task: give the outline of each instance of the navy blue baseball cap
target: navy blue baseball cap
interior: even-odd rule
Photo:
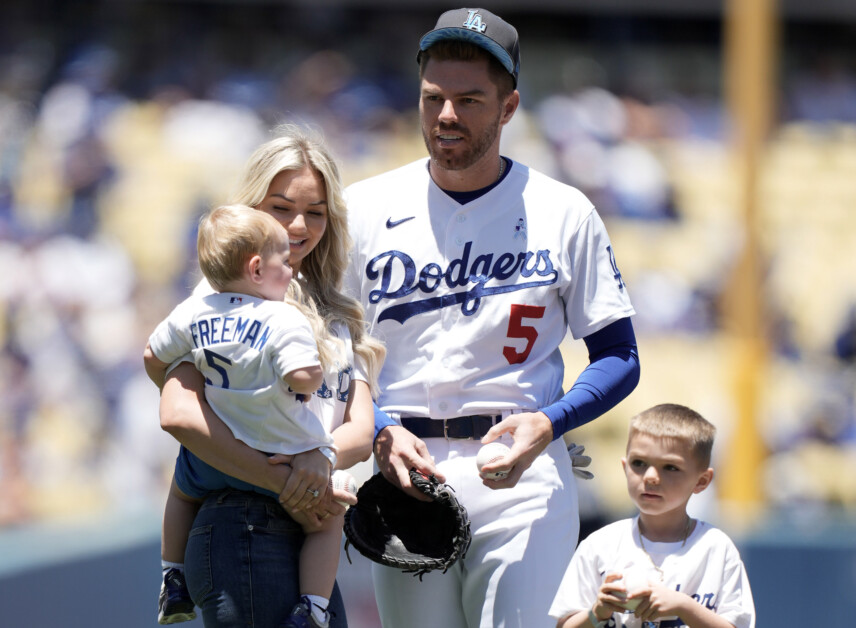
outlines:
[[[486,50],[499,60],[502,65],[512,76],[515,88],[517,87],[520,64],[519,39],[515,28],[491,12],[481,8],[461,8],[444,12],[439,18],[434,28],[421,38],[417,58],[417,62],[421,53],[441,40],[458,40],[470,42]]]

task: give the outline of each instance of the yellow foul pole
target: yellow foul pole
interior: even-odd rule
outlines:
[[[763,305],[761,256],[758,233],[759,179],[764,150],[771,126],[776,78],[776,51],[778,40],[775,0],[726,0],[724,77],[728,108],[732,126],[732,145],[739,202],[744,220],[744,246],[724,298],[725,327],[733,347],[733,360],[729,370],[737,415],[730,442],[726,444],[724,463],[718,470],[720,497],[729,514],[747,520],[760,509],[762,498],[760,473],[765,451],[759,432],[757,417],[767,358]]]

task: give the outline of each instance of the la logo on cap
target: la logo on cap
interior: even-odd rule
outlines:
[[[470,30],[474,30],[483,34],[486,29],[487,25],[482,23],[482,17],[477,10],[472,10],[468,10],[468,18],[462,25]]]

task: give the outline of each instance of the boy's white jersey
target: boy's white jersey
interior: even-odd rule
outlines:
[[[555,401],[562,395],[563,365],[559,347],[569,328],[575,338],[584,337],[634,313],[615,261],[606,230],[594,207],[581,192],[515,162],[501,183],[482,196],[461,206],[431,180],[425,158],[391,172],[354,184],[348,188],[349,219],[355,247],[344,290],[364,304],[371,333],[386,343],[388,353],[381,375],[381,407],[388,411],[439,419],[490,411],[537,409]]]
[[[284,375],[294,370],[319,364],[317,348],[309,322],[293,305],[235,293],[212,293],[205,295],[195,293],[184,301],[156,328],[149,341],[153,354],[163,362],[171,363],[190,353],[197,369],[204,375],[206,399],[217,414],[232,431],[235,437],[253,448],[270,453],[294,454],[332,443],[332,438],[322,422],[289,388],[283,379]]]
[[[580,543],[570,563],[550,609],[550,615],[558,620],[572,612],[586,612],[596,603],[598,591],[607,573],[623,571],[631,567],[650,569],[653,563],[662,570],[664,585],[687,594],[738,628],[755,628],[755,609],[748,578],[737,548],[726,534],[705,522],[699,520],[686,542],[660,543],[645,540],[645,550],[639,543],[638,517],[612,523],[592,533]],[[614,613],[607,627],[641,628],[644,623],[628,611],[622,614]],[[659,619],[656,624],[661,628],[685,626],[677,617]]]

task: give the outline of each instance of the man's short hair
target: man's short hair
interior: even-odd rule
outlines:
[[[476,61],[480,59],[488,60],[489,75],[492,81],[497,87],[500,100],[504,99],[513,92],[514,88],[513,78],[506,70],[497,58],[482,48],[472,43],[458,40],[441,40],[419,55],[420,80],[423,76],[429,59],[440,61]]]

